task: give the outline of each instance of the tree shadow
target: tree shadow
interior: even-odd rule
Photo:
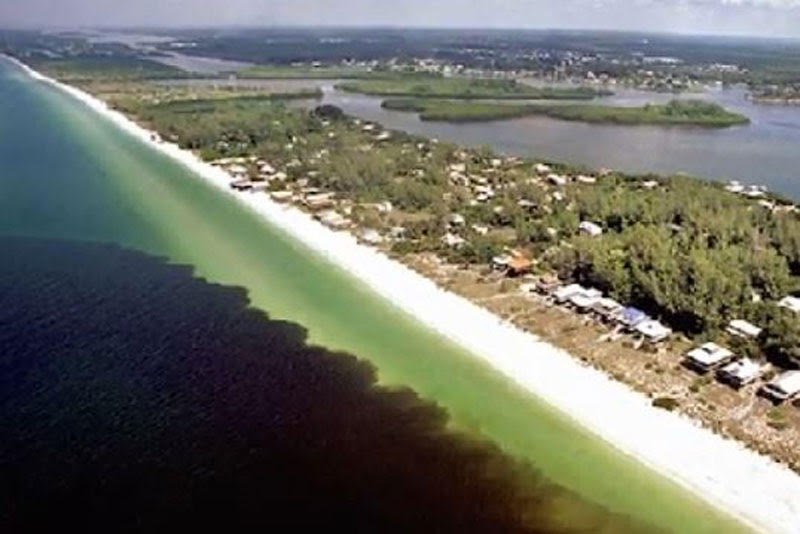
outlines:
[[[0,445],[0,527],[5,532],[78,528],[89,531],[129,531],[268,528],[301,530],[337,528],[361,532],[613,532],[646,530],[643,526],[588,503],[542,478],[533,468],[510,458],[488,441],[448,429],[446,411],[409,390],[377,386],[375,369],[357,357],[306,344],[307,332],[297,324],[274,320],[250,306],[244,289],[216,285],[195,277],[191,268],[111,245],[59,241],[1,238],[4,257],[0,265],[0,415],[4,435]]]

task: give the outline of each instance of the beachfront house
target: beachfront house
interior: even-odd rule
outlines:
[[[274,191],[270,193],[270,197],[274,200],[278,202],[288,202],[293,198],[294,194],[292,191],[286,190],[282,190],[280,191]]]
[[[800,395],[800,371],[795,370],[786,372],[782,374],[761,388],[761,393],[775,402],[780,403],[793,400]]]
[[[384,240],[382,235],[377,231],[373,229],[364,229],[359,236],[359,240],[367,244],[372,245],[376,245],[381,244]]]
[[[495,256],[492,260],[492,266],[496,269],[506,272],[510,276],[518,276],[529,273],[533,265],[533,261],[527,257],[524,253],[515,249],[506,254]]]
[[[560,284],[558,278],[552,275],[544,275],[537,280],[535,286],[537,292],[543,295],[549,295],[555,292],[559,288]]]
[[[651,343],[659,343],[667,339],[672,334],[672,330],[656,320],[646,320],[638,323],[635,327],[635,331],[642,335],[645,339]]]
[[[726,329],[729,334],[740,337],[749,338],[756,338],[762,333],[762,329],[745,320],[735,319],[730,322]]]
[[[765,366],[748,358],[744,358],[730,363],[717,371],[717,376],[719,380],[732,386],[737,389],[749,384],[758,379],[765,372]]]
[[[509,276],[519,276],[530,273],[534,261],[522,255],[517,255],[512,257],[511,261],[509,263],[507,272]]]
[[[686,355],[685,361],[687,366],[702,374],[706,373],[719,368],[734,360],[735,356],[731,351],[712,342],[708,342],[689,351]]]
[[[583,290],[574,294],[569,298],[569,302],[580,312],[585,312],[592,308],[602,297],[602,292],[593,288],[583,288]]]
[[[605,297],[598,300],[592,307],[592,311],[604,321],[609,322],[614,321],[625,308],[620,303],[613,299]]]
[[[315,216],[324,225],[337,230],[347,228],[351,222],[336,211],[328,210],[320,213]]]
[[[725,190],[732,193],[739,194],[744,191],[744,186],[738,181],[731,181],[725,186]]]
[[[579,231],[590,236],[595,237],[602,235],[603,231],[602,227],[593,222],[589,221],[582,221],[579,225]]]
[[[235,190],[240,192],[252,190],[252,186],[253,186],[252,182],[248,179],[238,179],[230,182],[230,187]]]
[[[628,307],[623,309],[617,320],[619,324],[628,329],[634,329],[639,324],[645,321],[649,320],[649,318],[645,312],[633,307]]]
[[[315,210],[329,208],[333,206],[334,202],[334,193],[327,193],[317,192],[315,193],[307,194],[303,200],[304,204],[310,209]]]
[[[562,286],[558,288],[553,292],[553,296],[557,303],[564,303],[568,301],[572,296],[580,293],[586,290],[580,284],[569,284],[571,285]]]
[[[786,296],[779,302],[779,306],[780,306],[793,312],[800,314],[800,297],[790,296]]]

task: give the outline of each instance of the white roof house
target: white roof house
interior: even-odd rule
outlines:
[[[759,336],[762,331],[762,329],[745,320],[735,319],[730,322],[726,330],[729,334],[741,337],[747,337],[754,338]]]
[[[448,219],[448,223],[454,226],[461,226],[465,224],[465,219],[463,215],[456,213],[449,215]]]
[[[740,193],[744,190],[744,186],[738,181],[730,181],[728,185],[725,186],[725,190],[726,190],[733,193]]]
[[[731,351],[712,342],[708,342],[700,346],[689,351],[686,355],[689,364],[696,369],[705,372],[725,364],[729,362],[735,356]]]
[[[800,371],[789,371],[782,374],[764,386],[762,390],[765,394],[774,400],[781,402],[792,399],[800,394]]]
[[[754,381],[762,375],[765,369],[764,366],[748,358],[743,359],[733,362],[721,368],[718,372],[720,379],[730,383],[737,387],[741,387]]]
[[[650,342],[659,342],[665,340],[672,333],[671,329],[663,325],[659,321],[653,320],[648,320],[640,323],[635,326],[635,330],[647,338]]]
[[[593,288],[584,288],[583,291],[574,294],[568,299],[571,303],[581,310],[586,310],[590,308],[602,298],[602,292]]]
[[[545,164],[541,163],[536,163],[534,167],[534,169],[537,173],[542,174],[546,174],[551,172],[551,167]]]
[[[580,231],[591,236],[597,236],[602,235],[603,231],[602,227],[590,221],[582,221],[579,225],[579,231]]]
[[[462,246],[466,243],[465,239],[457,235],[447,232],[442,238],[443,243],[448,246],[457,248]]]
[[[789,310],[795,313],[800,313],[800,297],[787,296],[780,300],[778,305]]]
[[[375,245],[382,243],[384,240],[382,236],[379,232],[374,229],[365,229],[360,236],[361,240],[368,244]]]
[[[547,180],[553,184],[559,186],[563,186],[567,184],[567,177],[553,173],[552,173],[547,176]]]
[[[560,287],[553,292],[553,296],[558,302],[562,303],[570,299],[574,295],[584,292],[585,288],[578,284],[571,284],[569,285]]]
[[[625,307],[614,299],[603,297],[593,304],[592,309],[604,318],[611,318],[620,313]]]
[[[335,229],[339,229],[347,227],[349,225],[350,221],[335,211],[331,210],[327,210],[318,214],[318,218],[322,223],[330,228]]]

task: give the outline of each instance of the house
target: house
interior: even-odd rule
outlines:
[[[442,242],[447,246],[455,248],[459,248],[465,244],[466,240],[459,236],[448,232],[442,238]]]
[[[635,326],[635,330],[642,335],[649,341],[652,343],[658,343],[665,340],[672,334],[672,330],[655,320],[646,320],[640,322]]]
[[[311,209],[318,210],[316,209],[330,208],[333,204],[334,193],[313,193],[305,196],[303,203]]]
[[[392,203],[389,201],[382,201],[384,202],[380,202],[375,205],[376,208],[379,213],[388,213],[392,212],[394,208]]]
[[[518,276],[529,273],[533,265],[533,261],[530,259],[522,255],[513,255],[511,260],[508,264],[508,268],[507,273],[511,276]]]
[[[619,315],[617,319],[618,322],[625,327],[631,329],[640,323],[649,320],[649,318],[645,312],[636,308],[630,307],[626,307]]]
[[[474,224],[471,227],[473,231],[480,235],[487,235],[489,231],[489,227],[484,225]]]
[[[740,193],[743,195],[752,198],[757,198],[762,197],[766,195],[767,191],[766,187],[762,186],[754,185],[749,185]]]
[[[594,184],[597,182],[597,178],[596,178],[592,176],[582,175],[578,175],[575,179],[577,182],[588,185]]]
[[[503,270],[507,269],[509,264],[512,259],[510,255],[506,254],[502,254],[492,258],[492,267],[499,270]]]
[[[569,302],[576,307],[579,311],[583,312],[587,311],[602,298],[602,292],[593,288],[585,288],[584,290],[573,295],[569,298]]]
[[[588,221],[582,221],[579,225],[579,231],[594,237],[602,235],[603,229],[598,225],[592,222]]]
[[[708,342],[700,346],[689,351],[686,355],[686,364],[693,369],[701,373],[706,373],[722,366],[730,362],[736,357],[731,351],[712,342]]]
[[[293,196],[293,192],[286,190],[281,191],[274,191],[270,193],[270,197],[274,200],[280,202],[285,202],[291,200]]]
[[[785,296],[779,303],[778,305],[795,313],[800,313],[800,297],[790,296]]]
[[[615,320],[618,315],[621,314],[624,308],[621,304],[611,298],[603,297],[598,300],[592,307],[592,311],[605,321],[610,321]]]
[[[499,256],[495,256],[492,260],[493,267],[504,271],[511,276],[518,276],[529,273],[533,265],[533,261],[527,257],[524,253],[515,249],[508,254],[504,254]]]
[[[761,388],[761,393],[772,400],[778,403],[792,400],[800,394],[800,371],[795,370],[786,372],[782,374]]]
[[[551,172],[551,167],[545,164],[541,163],[535,163],[534,168],[535,172],[539,174],[547,174]]]
[[[567,184],[567,178],[564,176],[552,173],[547,176],[547,180],[554,185],[559,186],[563,186]]]
[[[653,190],[657,188],[660,185],[658,181],[654,180],[648,180],[641,183],[641,187],[648,190]]]
[[[397,239],[397,240],[405,238],[407,232],[405,227],[399,226],[395,226],[390,229],[389,234],[392,239]]]
[[[764,366],[748,358],[743,359],[730,363],[717,371],[717,375],[718,379],[738,389],[753,382],[761,376],[765,370]]]
[[[726,329],[729,334],[740,337],[753,338],[757,338],[763,330],[745,320],[737,319],[731,321]]]
[[[454,173],[460,173],[462,174],[466,172],[466,164],[464,163],[454,163],[449,166],[449,170]]]
[[[558,288],[560,284],[558,278],[554,276],[550,275],[544,275],[536,281],[535,288],[537,292],[544,295],[548,295],[555,292]]]
[[[253,185],[251,181],[246,179],[239,179],[233,181],[229,184],[231,188],[237,191],[248,191],[252,190]]]
[[[450,215],[447,219],[448,224],[452,226],[463,226],[466,222],[464,217],[459,214],[455,213]]]
[[[744,191],[744,186],[738,181],[730,181],[725,187],[724,189],[729,192],[739,194]]]
[[[364,229],[360,234],[360,240],[370,245],[377,245],[382,243],[384,239],[379,232],[373,229]]]
[[[315,217],[323,224],[333,229],[343,229],[350,225],[350,221],[335,211],[331,210],[327,210],[318,214]]]
[[[571,284],[566,286],[562,286],[556,289],[553,293],[555,300],[559,303],[563,303],[567,301],[574,295],[581,293],[586,290],[581,285],[577,284]]]

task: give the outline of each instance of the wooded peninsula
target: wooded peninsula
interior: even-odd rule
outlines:
[[[721,128],[749,123],[748,117],[727,110],[718,104],[695,100],[674,100],[664,105],[649,104],[641,107],[627,107],[585,104],[509,104],[505,103],[423,99],[387,99],[381,105],[386,109],[401,111],[418,112],[422,121],[463,122],[473,122],[499,120],[540,115],[562,120],[594,123],[632,125],[670,125]]]

